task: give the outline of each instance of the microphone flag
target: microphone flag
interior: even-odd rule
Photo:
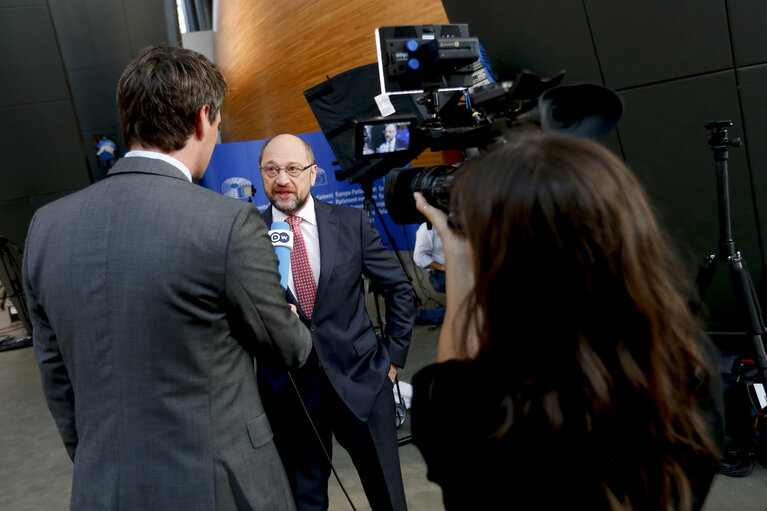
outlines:
[[[285,222],[273,222],[268,233],[278,259],[278,268],[280,276],[280,282],[284,289],[287,289],[288,284],[290,261],[290,253],[293,247],[293,235],[289,225]]]

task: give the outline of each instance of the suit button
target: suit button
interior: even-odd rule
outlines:
[[[311,332],[315,332],[317,329],[318,328],[314,325],[312,325],[311,324],[310,329]]]

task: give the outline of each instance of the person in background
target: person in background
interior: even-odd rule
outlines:
[[[678,277],[684,273],[662,234],[639,183],[622,162],[598,143],[554,134],[531,133],[508,140],[460,168],[452,184],[450,217],[415,194],[416,205],[439,233],[444,245],[447,271],[447,310],[438,345],[438,362],[421,370],[413,378],[412,434],[428,466],[428,478],[441,486],[446,509],[567,509],[574,506],[595,510],[699,510],[718,467],[721,420],[712,389],[714,378],[708,348],[688,307],[689,285]]]
[[[413,257],[415,264],[427,270],[431,287],[438,293],[445,293],[445,277],[444,252],[441,240],[436,230],[429,223],[422,223],[418,228],[415,235],[415,243]],[[435,309],[426,309],[419,307],[416,311],[416,324],[438,324],[442,322],[445,314],[445,308],[441,306]]]
[[[319,201],[309,193],[315,182],[317,169],[311,147],[298,137],[284,133],[263,144],[259,160],[264,190],[271,203],[262,216],[268,224],[278,221],[288,222],[294,234],[294,245],[291,253],[287,300],[297,305],[300,317],[311,331],[314,348],[305,366],[292,374],[296,389],[284,370],[264,364],[259,367],[260,387],[269,418],[274,427],[276,442],[295,493],[298,510],[328,510],[328,484],[331,468],[323,450],[332,453],[332,434],[349,453],[358,473],[372,510],[406,510],[406,502],[400,467],[396,430],[393,385],[398,369],[404,366],[409,346],[414,317],[412,285],[394,255],[386,249],[364,210]],[[362,281],[366,275],[386,301],[385,328],[379,339],[368,315]],[[296,398],[296,390],[300,392],[302,403]]]
[[[445,262],[444,252],[441,240],[436,230],[426,223],[422,223],[416,231],[413,257],[416,264],[429,272],[429,278],[431,286],[437,293],[445,293]]]
[[[286,301],[279,282],[278,263],[264,223],[251,204],[231,199],[192,183],[204,174],[216,143],[227,84],[215,66],[201,54],[177,47],[157,46],[144,49],[128,66],[118,82],[117,103],[128,152],[102,181],[38,209],[29,228],[23,264],[23,280],[33,326],[33,344],[46,400],[75,469],[70,500],[72,510],[292,510],[296,507],[258,393],[253,354],[277,366],[297,368],[309,357],[312,339]]]

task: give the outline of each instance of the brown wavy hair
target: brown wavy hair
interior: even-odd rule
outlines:
[[[210,106],[209,118],[211,123],[215,122],[222,105],[227,88],[225,80],[214,64],[201,54],[191,50],[172,46],[153,46],[145,48],[127,67],[118,82],[117,101],[123,134],[128,148],[138,143],[146,147],[156,147],[167,153],[180,150],[195,130],[197,112],[206,105]]]
[[[717,449],[705,417],[704,401],[713,374],[686,299],[690,287],[678,277],[686,274],[671,251],[638,180],[616,156],[595,142],[555,134],[526,133],[465,164],[457,173],[451,194],[454,213],[473,251],[475,289],[466,306],[480,339],[480,358],[500,364],[507,398],[507,420],[495,436],[503,437],[517,423],[537,413],[550,434],[576,431],[576,438],[598,438],[593,456],[610,457],[610,469],[599,483],[610,509],[691,509],[695,483],[686,474],[692,462],[715,468]]]

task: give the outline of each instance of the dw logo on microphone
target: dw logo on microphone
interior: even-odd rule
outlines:
[[[285,247],[292,251],[293,245],[293,234],[290,230],[284,229],[273,229],[268,231],[268,234],[270,238],[271,244],[276,247]]]
[[[271,241],[273,244],[280,243],[289,243],[290,239],[290,235],[285,232],[273,231],[271,234]]]

